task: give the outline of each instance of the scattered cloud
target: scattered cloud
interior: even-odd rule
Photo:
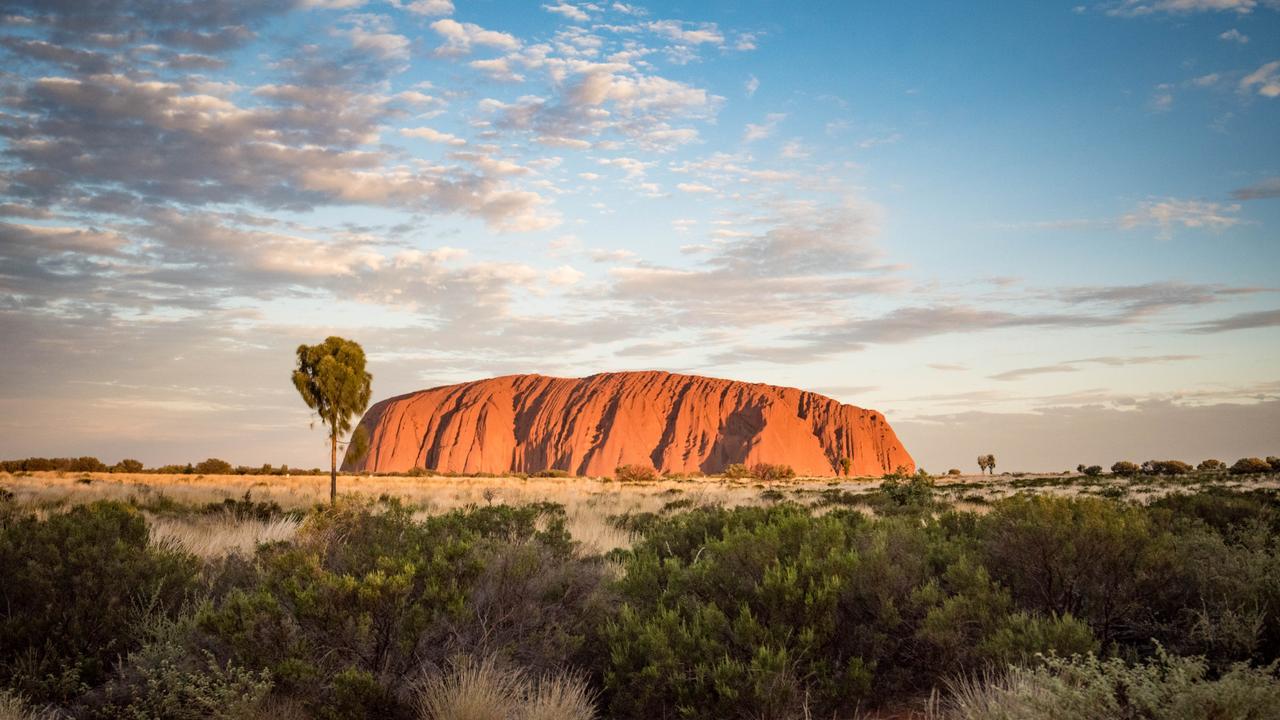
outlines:
[[[1176,227],[1211,230],[1218,232],[1240,224],[1242,220],[1236,216],[1241,208],[1239,204],[1226,204],[1208,201],[1162,198],[1143,201],[1133,210],[1120,217],[1117,222],[1119,227],[1126,230],[1144,227],[1154,227],[1159,229],[1158,237],[1170,240]]]
[[[1200,334],[1212,334],[1237,330],[1264,328],[1280,326],[1280,309],[1246,312],[1219,319],[1198,324],[1190,328],[1189,332]]]
[[[1162,13],[1177,15],[1184,15],[1207,12],[1234,12],[1241,15],[1248,14],[1259,6],[1261,0],[1121,0],[1104,6],[1107,14],[1128,17],[1137,17]]]
[[[760,86],[760,80],[754,75],[750,75],[744,85],[745,95],[749,98],[753,97]]]
[[[1236,28],[1233,28],[1222,33],[1218,37],[1222,40],[1228,42],[1232,42],[1240,44],[1247,44],[1250,38],[1246,35],[1242,33]]]
[[[443,56],[458,56],[470,53],[473,45],[505,50],[517,50],[521,43],[511,34],[486,29],[473,23],[462,23],[448,18],[431,22],[430,28],[440,36],[444,42],[436,52]]]
[[[1280,197],[1280,176],[1275,177],[1269,177],[1254,185],[1237,189],[1232,192],[1232,197],[1238,200],[1251,200],[1275,198]]]
[[[769,113],[761,124],[747,124],[744,132],[743,141],[749,143],[765,139],[771,136],[776,130],[779,123],[786,118],[786,113]]]
[[[1081,365],[1101,365],[1111,367],[1138,365],[1161,364],[1195,359],[1199,357],[1194,355],[1161,355],[1159,356],[1105,356],[1066,361],[1051,365],[1018,368],[991,375],[990,379],[1005,381],[1012,381],[1043,374],[1078,372]]]
[[[1242,93],[1248,93],[1253,92],[1255,87],[1258,95],[1269,98],[1280,97],[1280,61],[1273,61],[1265,64],[1246,76],[1240,81],[1239,88]]]

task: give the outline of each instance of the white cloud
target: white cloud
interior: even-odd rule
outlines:
[[[673,20],[651,21],[647,27],[653,32],[674,42],[687,45],[697,45],[707,43],[722,45],[724,41],[724,37],[715,23],[706,23],[696,24]]]
[[[772,113],[767,115],[764,122],[759,124],[747,124],[744,132],[743,141],[748,143],[766,139],[772,135],[780,122],[786,118],[786,113]]]
[[[1169,111],[1174,105],[1173,85],[1168,83],[1163,83],[1156,86],[1153,91],[1149,104],[1150,109],[1154,112],[1160,113]]]
[[[455,146],[461,146],[466,144],[466,140],[457,136],[427,127],[419,127],[417,128],[406,128],[399,131],[402,136],[422,139],[434,143],[445,144]]]
[[[348,30],[345,34],[350,38],[353,49],[374,53],[383,59],[407,60],[409,56],[410,41],[404,36],[388,32],[369,31],[359,27]]]
[[[471,67],[487,74],[490,78],[502,82],[521,82],[525,80],[524,76],[514,71],[510,66],[510,61],[507,57],[490,59],[476,60],[469,63]]]
[[[1280,97],[1280,61],[1273,61],[1263,65],[1241,80],[1239,87],[1241,92],[1250,92],[1256,85],[1258,94],[1270,98]]]
[[[411,0],[407,3],[400,0],[392,0],[393,5],[404,9],[412,13],[425,16],[438,16],[451,15],[454,11],[454,6],[452,0]]]
[[[1205,229],[1218,232],[1237,225],[1243,222],[1235,215],[1242,207],[1238,204],[1227,204],[1205,201],[1166,198],[1146,200],[1132,211],[1122,216],[1117,223],[1122,229],[1132,229],[1140,227],[1159,227],[1159,238],[1170,239],[1176,226],[1195,229]]]
[[[463,55],[470,52],[472,44],[510,51],[520,48],[520,41],[510,34],[486,29],[473,23],[461,23],[448,17],[431,23],[430,28],[443,38],[445,42],[438,50],[439,54],[449,56]]]
[[[1240,44],[1247,44],[1249,41],[1249,37],[1245,35],[1235,28],[1229,30],[1222,33],[1218,36],[1222,41],[1233,42]]]
[[[714,193],[716,189],[701,183],[679,183],[676,188],[684,193],[693,194],[707,194]]]
[[[586,12],[579,8],[566,2],[560,2],[555,5],[545,4],[541,7],[548,12],[558,14],[570,20],[581,22],[585,22],[589,20],[589,16]]]
[[[1162,13],[1183,15],[1192,13],[1229,11],[1247,15],[1259,5],[1258,0],[1121,0],[1107,8],[1107,14],[1132,17]]]
[[[552,285],[561,286],[569,286],[577,283],[586,275],[582,272],[577,270],[569,265],[563,265],[547,272],[547,279]]]
[[[758,89],[759,89],[760,83],[759,79],[754,75],[750,75],[744,85],[745,93],[748,98],[752,98]]]

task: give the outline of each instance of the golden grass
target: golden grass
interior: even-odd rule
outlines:
[[[289,517],[262,520],[251,518],[239,518],[229,513],[219,513],[211,515],[187,516],[148,516],[151,543],[178,548],[202,558],[213,558],[234,554],[251,554],[260,543],[285,541],[292,538],[301,524],[300,520]]]

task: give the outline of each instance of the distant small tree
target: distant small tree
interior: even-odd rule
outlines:
[[[121,473],[141,473],[144,469],[143,463],[135,459],[126,458],[121,460],[112,467],[111,471]]]
[[[1252,458],[1242,458],[1232,465],[1231,470],[1232,474],[1251,474],[1266,473],[1271,471],[1271,465],[1265,460],[1256,457]]]
[[[978,464],[980,468],[980,471],[987,471],[993,475],[996,464],[996,460],[994,454],[986,454],[978,457]]]
[[[229,462],[218,458],[209,458],[195,465],[195,472],[202,474],[212,474],[216,475],[229,474],[233,473],[233,468]]]
[[[1083,468],[1081,471],[1085,476],[1094,477],[1101,475],[1102,471],[1102,467],[1097,465],[1091,465]]]
[[[1135,463],[1128,461],[1118,461],[1111,466],[1111,472],[1116,475],[1127,476],[1137,475],[1141,468]]]
[[[1203,472],[1220,472],[1226,469],[1225,463],[1216,459],[1206,459],[1198,464],[1196,470]]]
[[[1269,465],[1272,471],[1276,472],[1280,472],[1280,457],[1272,456],[1267,456],[1266,461]]]
[[[957,476],[962,475],[962,471],[958,468],[950,468],[947,473],[948,475]]]
[[[323,424],[328,428],[331,454],[331,503],[336,503],[337,456],[339,442],[350,433],[349,442],[350,456],[358,458],[363,455],[367,441],[362,431],[351,433],[352,419],[367,408],[371,395],[371,374],[365,370],[365,355],[361,346],[356,342],[332,335],[322,343],[314,346],[302,345],[297,348],[297,365],[292,375],[293,383],[307,405],[316,412]]]

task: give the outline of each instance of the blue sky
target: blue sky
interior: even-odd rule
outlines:
[[[88,454],[158,463],[218,456],[239,463],[321,464],[320,437],[286,379],[295,345],[340,333],[366,346],[378,397],[513,371],[568,375],[651,367],[803,387],[884,412],[925,468],[967,467],[978,453],[995,452],[1009,469],[1061,469],[1081,462],[1280,453],[1280,299],[1275,272],[1280,256],[1280,6],[1271,0],[1124,0],[1096,3],[531,3],[433,0],[101,1],[91,8],[69,1],[8,2],[0,14],[0,321],[6,377],[0,384],[0,456]]]

